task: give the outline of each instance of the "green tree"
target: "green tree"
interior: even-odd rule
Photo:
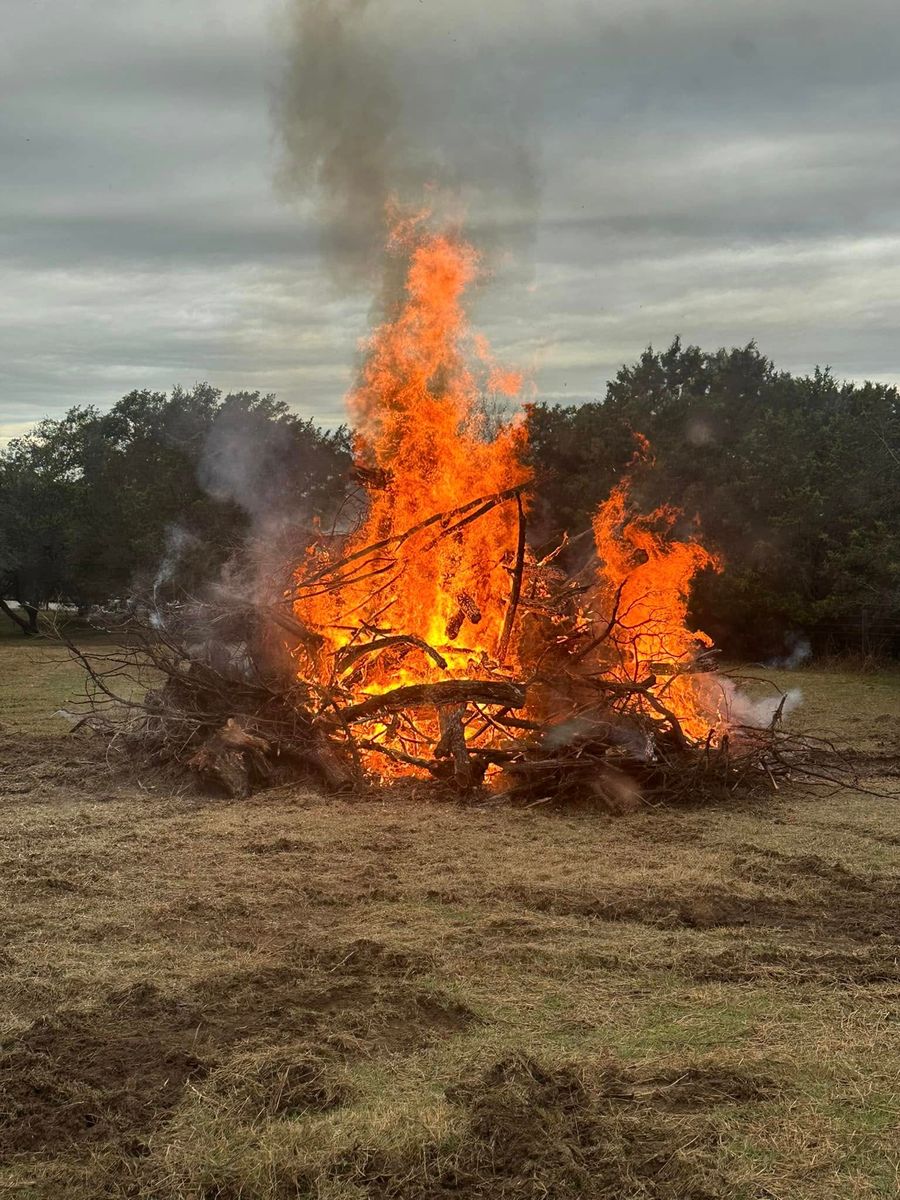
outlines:
[[[50,434],[53,423],[45,421],[31,433],[10,443],[0,457],[0,607],[26,635],[37,634],[38,607],[68,591],[71,583],[71,545],[80,484],[77,472],[61,456]],[[10,607],[9,600],[17,602],[18,610]]]
[[[336,505],[345,488],[349,456],[347,431],[328,432],[299,417],[272,396],[245,391],[224,396],[206,383],[188,390],[177,388],[170,393],[134,390],[104,414],[93,408],[74,408],[59,420],[42,421],[28,436],[13,442],[0,456],[0,596],[23,603],[29,632],[36,628],[36,609],[53,598],[84,604],[99,602],[151,584],[173,547],[173,529],[190,552],[180,556],[168,574],[167,585],[174,590],[194,589],[213,577],[229,554],[236,552],[248,530],[266,514],[278,513],[283,524],[293,522],[296,530]],[[21,625],[20,615],[6,604],[6,612]]]
[[[698,515],[706,542],[721,553],[725,570],[700,578],[694,595],[694,617],[730,652],[752,655],[776,654],[799,632],[821,649],[897,650],[900,627],[900,412],[897,389],[879,384],[839,384],[826,369],[804,378],[777,371],[753,344],[709,354],[675,340],[663,353],[647,349],[635,365],[623,366],[608,386],[605,401],[575,409],[534,407],[528,419],[547,512],[562,514],[569,527],[582,526],[627,462],[629,430],[641,432],[650,439],[655,465],[637,474],[634,495],[645,508],[667,501],[683,509],[688,524]]]

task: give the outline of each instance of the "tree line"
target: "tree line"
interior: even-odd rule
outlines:
[[[347,484],[350,456],[348,431],[329,432],[294,414],[273,396],[248,391],[228,395],[203,382],[189,390],[176,388],[170,393],[134,390],[103,414],[93,407],[75,407],[59,420],[45,420],[0,453],[0,607],[26,634],[37,632],[38,608],[57,599],[86,608],[162,586],[164,595],[195,591],[218,574],[226,560],[239,550],[251,526],[266,513],[280,518],[281,532],[292,522],[301,527],[335,509]]]
[[[704,542],[721,556],[723,568],[696,581],[692,616],[730,654],[759,658],[786,655],[804,641],[816,651],[900,655],[900,402],[896,388],[878,383],[841,383],[826,369],[804,377],[777,370],[753,345],[710,353],[676,340],[663,352],[649,348],[608,383],[604,400],[575,406],[532,403],[525,412],[537,482],[531,536],[549,546],[566,529],[573,537],[569,564],[577,566],[578,533],[589,526],[591,513],[625,472],[632,471],[634,499],[644,508],[672,505],[684,512],[683,533],[701,530]],[[108,412],[76,407],[59,420],[46,420],[0,453],[0,607],[27,632],[35,630],[39,606],[59,599],[86,606],[153,586],[165,562],[172,560],[165,587],[192,590],[217,574],[253,525],[278,515],[281,534],[333,515],[346,492],[352,466],[348,431],[326,431],[294,414],[274,397],[245,392],[226,395],[203,383],[190,390],[130,392]],[[649,438],[653,463],[632,466],[637,432]]]

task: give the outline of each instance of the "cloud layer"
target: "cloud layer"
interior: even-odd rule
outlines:
[[[351,30],[358,78],[338,86],[322,43],[297,51],[298,5],[264,0],[70,0],[9,6],[0,58],[4,186],[0,193],[0,363],[0,429],[7,434],[76,403],[110,404],[131,387],[165,387],[206,378],[223,387],[274,390],[302,413],[336,422],[371,299],[364,286],[338,288],[321,252],[353,224],[314,174],[322,146],[349,126],[354,95],[381,122],[377,154],[366,140],[355,191],[362,201],[431,173],[458,189],[474,236],[486,248],[492,277],[475,298],[476,317],[504,357],[532,371],[538,395],[575,401],[601,395],[605,379],[649,342],[666,343],[675,333],[709,347],[756,340],[782,366],[800,371],[829,362],[839,375],[899,380],[900,195],[900,26],[893,1],[685,0],[676,5],[637,0],[451,0],[443,5],[396,0],[356,4]],[[284,153],[285,99],[319,124],[293,127]],[[310,1],[302,6],[307,23],[326,10]],[[367,241],[365,219],[348,236]]]

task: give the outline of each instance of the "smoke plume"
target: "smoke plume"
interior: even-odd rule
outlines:
[[[342,283],[360,282],[380,266],[389,207],[418,211],[425,205],[443,219],[463,217],[482,250],[518,250],[531,235],[538,194],[538,171],[530,137],[527,92],[521,79],[505,69],[502,47],[467,46],[447,37],[446,23],[435,6],[350,0],[295,0],[291,6],[285,69],[275,96],[274,111],[283,153],[279,181],[284,194],[314,199],[329,261]]]
[[[255,398],[240,394],[228,397],[217,414],[203,446],[197,474],[199,484],[213,499],[236,506],[247,516],[247,528],[241,544],[224,564],[217,582],[218,594],[234,593],[268,602],[286,583],[286,575],[309,535],[318,494],[328,471],[338,469],[325,446],[313,439],[306,439],[302,424],[288,419],[277,419],[249,403]]]
[[[785,695],[769,695],[759,698],[752,697],[740,689],[726,677],[720,677],[718,681],[725,693],[728,716],[733,723],[758,728],[767,728],[780,712],[780,718],[786,718],[803,703],[803,691],[798,688],[789,689]]]
[[[199,540],[191,531],[176,523],[168,525],[165,530],[164,552],[152,583],[152,595],[155,603],[161,590],[175,579],[178,568],[187,555],[196,551],[200,544]]]
[[[298,518],[302,513],[302,496],[297,487],[302,480],[302,464],[297,461],[297,443],[291,428],[245,406],[226,403],[216,417],[205,443],[198,469],[198,483],[215,499],[235,504],[248,514],[255,530],[268,523]]]

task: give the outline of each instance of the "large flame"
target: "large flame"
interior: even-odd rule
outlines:
[[[432,515],[450,511],[470,501],[527,483],[530,473],[523,461],[524,424],[512,421],[489,437],[481,401],[486,391],[514,394],[522,379],[493,365],[486,340],[471,336],[461,302],[464,291],[478,273],[478,257],[471,246],[446,234],[423,233],[415,223],[400,226],[393,237],[394,249],[408,256],[405,295],[394,318],[377,328],[367,342],[359,382],[347,400],[355,431],[355,455],[370,489],[369,511],[360,529],[341,549],[342,556],[413,528]],[[365,691],[454,676],[485,658],[495,661],[510,592],[510,573],[519,534],[516,503],[505,502],[454,534],[439,538],[433,525],[404,540],[385,560],[383,578],[370,572],[333,593],[298,602],[297,616],[320,631],[335,650],[346,646],[355,631],[341,625],[348,616],[368,633],[413,635],[440,651],[449,666],[441,669],[429,656],[407,646],[366,663]]]
[[[509,637],[524,561],[522,489],[530,482],[523,425],[515,420],[489,431],[482,401],[486,392],[516,394],[522,378],[495,366],[486,341],[469,330],[461,300],[480,269],[475,250],[459,238],[429,231],[416,220],[398,224],[391,245],[406,262],[405,289],[392,315],[367,340],[358,381],[347,401],[355,433],[356,472],[368,488],[367,508],[359,528],[349,536],[319,539],[298,569],[295,615],[312,635],[293,648],[301,679],[319,679],[325,698],[339,694],[356,700],[404,686],[452,679],[525,678],[535,671],[542,651],[528,638]],[[718,721],[709,688],[691,669],[710,639],[685,625],[692,576],[717,560],[699,544],[669,538],[677,513],[667,507],[647,516],[632,515],[626,481],[615,489],[593,519],[600,571],[591,601],[595,617],[611,626],[597,651],[605,678],[649,683],[652,715],[675,714],[689,739],[704,740]],[[382,768],[396,775],[415,767],[415,755],[429,752],[447,714],[417,712],[416,717],[366,725],[361,745],[390,759]],[[465,740],[504,733],[482,712],[478,727],[465,723]],[[531,602],[541,593],[540,564],[532,560]],[[575,654],[567,665],[577,671],[583,656]],[[457,510],[476,501],[466,517]]]
[[[670,535],[682,512],[666,505],[644,515],[634,511],[628,478],[620,482],[598,509],[592,523],[598,558],[598,598],[612,653],[607,666],[613,678],[623,682],[642,682],[655,678],[648,691],[666,709],[674,713],[688,738],[704,741],[721,724],[722,693],[698,667],[697,658],[712,647],[712,639],[702,631],[689,629],[687,622],[692,580],[703,569],[721,570],[719,559],[697,541],[679,541]],[[649,457],[647,440],[638,437],[639,447],[636,461]]]

